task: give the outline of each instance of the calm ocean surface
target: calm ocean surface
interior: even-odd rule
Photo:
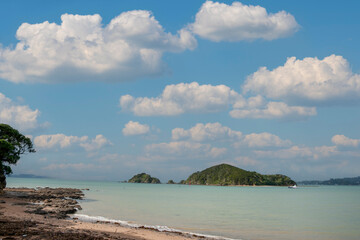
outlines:
[[[80,203],[83,209],[77,213],[92,216],[100,216],[110,219],[123,220],[131,223],[166,226],[183,231],[226,237],[234,239],[327,239],[356,240],[360,239],[360,186],[336,186],[302,187],[295,189],[289,189],[285,187],[227,187],[205,186],[135,184],[110,182],[70,181],[51,179],[8,178],[8,187],[56,187],[89,188],[89,191],[84,191],[86,199]]]

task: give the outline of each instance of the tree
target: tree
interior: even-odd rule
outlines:
[[[6,187],[6,175],[12,174],[12,170],[9,165],[17,163],[20,158],[20,155],[27,153],[31,153],[36,152],[31,141],[29,138],[23,135],[17,130],[6,124],[0,124],[0,190]]]

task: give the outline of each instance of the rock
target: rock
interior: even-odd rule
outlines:
[[[48,212],[43,210],[42,208],[38,208],[34,210],[30,210],[24,211],[28,213],[33,213],[41,215],[45,215],[49,213]]]
[[[16,196],[21,199],[26,199],[30,201],[27,212],[61,219],[67,218],[68,214],[72,214],[81,209],[81,207],[75,199],[82,199],[84,195],[81,190],[77,189],[65,188],[40,188],[36,189],[7,189],[6,191]],[[35,203],[37,204],[32,204],[31,202]]]

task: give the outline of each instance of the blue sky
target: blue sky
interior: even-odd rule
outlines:
[[[124,180],[139,172],[147,172],[165,181],[171,178],[177,181],[198,170],[224,162],[246,169],[267,173],[283,173],[297,180],[356,176],[360,174],[359,152],[360,143],[359,118],[360,85],[359,36],[360,17],[357,13],[359,1],[349,1],[345,4],[339,1],[232,1],[106,1],[63,1],[51,4],[46,1],[16,1],[2,2],[0,7],[0,121],[12,125],[31,137],[38,153],[25,155],[14,169],[14,173],[28,173],[73,179]]]

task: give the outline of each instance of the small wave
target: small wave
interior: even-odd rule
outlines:
[[[77,219],[81,221],[95,223],[104,223],[119,224],[120,226],[134,228],[140,228],[154,230],[159,232],[163,232],[174,233],[184,236],[191,237],[198,237],[206,239],[225,240],[236,240],[229,238],[223,237],[210,235],[195,233],[183,231],[176,229],[170,228],[166,226],[162,226],[144,225],[131,223],[127,221],[118,220],[110,219],[100,216],[90,216],[82,214],[74,214],[70,217],[73,219]]]
[[[83,199],[77,199],[77,201],[81,203],[86,202],[95,202],[99,200],[93,199],[85,198]]]

